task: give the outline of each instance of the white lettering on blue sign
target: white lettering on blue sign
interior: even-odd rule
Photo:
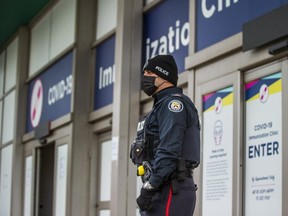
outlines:
[[[178,19],[175,23],[175,26],[169,26],[168,33],[167,35],[164,35],[157,39],[151,42],[151,39],[149,38],[146,39],[146,60],[156,55],[157,54],[165,54],[172,53],[175,51],[180,49],[180,45],[185,46],[189,45],[189,22],[184,23],[182,27],[180,27],[180,22]]]
[[[72,75],[70,75],[64,80],[59,81],[57,84],[56,84],[49,88],[48,93],[48,105],[50,106],[57,102],[58,101],[62,99],[66,96],[71,94],[72,90]]]
[[[249,146],[248,155],[249,159],[259,157],[271,156],[272,155],[279,154],[279,143],[276,141],[272,142],[264,143],[261,144]]]
[[[207,0],[202,0],[201,3],[201,7],[203,16],[208,19],[209,18],[210,18],[214,15],[216,10],[216,7],[213,3],[208,9]],[[231,2],[232,0],[216,0],[218,1],[217,10],[219,12],[223,11],[223,1],[225,1],[225,8],[229,8],[231,6]],[[238,3],[239,0],[233,0],[233,1],[234,4]]]
[[[102,68],[104,67],[100,67],[99,72],[99,84],[98,88],[101,89],[110,85],[114,83],[115,81],[115,63],[114,65],[109,67],[105,69]]]

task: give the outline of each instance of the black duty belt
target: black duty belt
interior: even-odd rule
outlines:
[[[190,168],[186,168],[185,172],[185,176],[189,178],[192,178],[193,176],[193,169]]]
[[[170,179],[172,189],[172,193],[175,194],[179,193],[178,192],[179,186],[178,187],[178,182],[184,181],[185,177],[191,178],[192,178],[193,174],[193,169],[189,168],[186,168],[184,171],[183,169],[184,173],[182,172],[183,173],[179,175],[179,172],[177,176],[177,172],[173,173]],[[185,176],[184,175],[185,173]]]

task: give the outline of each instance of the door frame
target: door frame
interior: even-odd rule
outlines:
[[[284,204],[288,202],[288,183],[286,183],[288,180],[288,170],[284,168],[288,167],[288,157],[283,153],[288,151],[288,145],[284,145],[284,141],[288,139],[288,133],[285,133],[283,129],[288,128],[288,112],[287,114],[288,106],[288,58],[286,57],[279,60],[261,66],[247,71],[244,74],[243,81],[244,79],[244,84],[250,81],[270,75],[274,73],[281,72],[282,86],[282,144],[283,142],[282,149],[282,215],[288,215],[288,205]],[[243,167],[243,215],[245,215],[245,174],[246,172],[245,167]],[[246,147],[246,143],[244,138],[243,146],[244,144],[244,150]],[[243,154],[243,160],[245,165],[245,154]],[[245,138],[246,137],[244,132],[243,134]],[[245,120],[243,117],[243,119],[245,125]]]
[[[243,146],[241,146],[242,140],[242,128],[243,104],[241,100],[242,92],[241,86],[242,80],[242,76],[240,71],[234,71],[234,72],[220,77],[200,84],[196,86],[195,93],[195,104],[198,109],[200,115],[201,123],[203,123],[203,106],[202,97],[207,94],[223,89],[230,86],[233,86],[233,155],[232,162],[233,160],[232,171],[232,210],[231,215],[240,216],[242,215],[242,156]],[[203,184],[203,129],[202,127],[201,138],[201,162],[199,168],[195,170],[195,181]],[[203,204],[202,200],[203,196],[203,188],[199,186],[198,193],[198,197],[199,201],[196,202],[195,215],[202,215]]]

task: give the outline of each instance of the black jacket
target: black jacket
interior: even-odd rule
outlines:
[[[172,173],[177,170],[177,163],[179,159],[185,159],[187,168],[192,168],[198,166],[200,159],[200,128],[197,110],[192,102],[187,96],[183,95],[181,88],[171,87],[163,90],[154,95],[154,106],[150,113],[142,121],[143,128],[138,128],[137,137],[141,136],[149,142],[150,156],[148,159],[153,169],[153,173],[150,178],[149,181],[153,187],[159,187],[164,181],[168,180]]]

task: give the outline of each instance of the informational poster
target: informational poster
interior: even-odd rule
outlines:
[[[232,170],[233,164],[232,160],[233,156],[233,87],[229,87],[203,96],[203,165],[203,175],[202,216],[209,216],[213,215],[230,216],[232,215]]]
[[[38,76],[33,79],[29,84],[28,89],[28,98],[26,120],[26,132],[30,132],[40,124],[55,120],[71,112],[71,99],[73,79],[72,73],[73,67],[73,52],[70,52],[60,59],[47,69]]]
[[[66,201],[67,181],[67,174],[68,154],[68,145],[66,144],[58,147],[57,167],[57,171],[56,190],[56,199],[55,216],[61,216],[66,215]]]
[[[25,176],[24,201],[24,216],[30,216],[31,214],[31,208],[32,188],[32,156],[27,156],[25,160]]]
[[[245,182],[245,216],[253,216],[257,215],[266,216],[282,216],[282,117],[282,85],[281,74],[280,72],[246,83],[245,87],[246,113],[246,139]]]

